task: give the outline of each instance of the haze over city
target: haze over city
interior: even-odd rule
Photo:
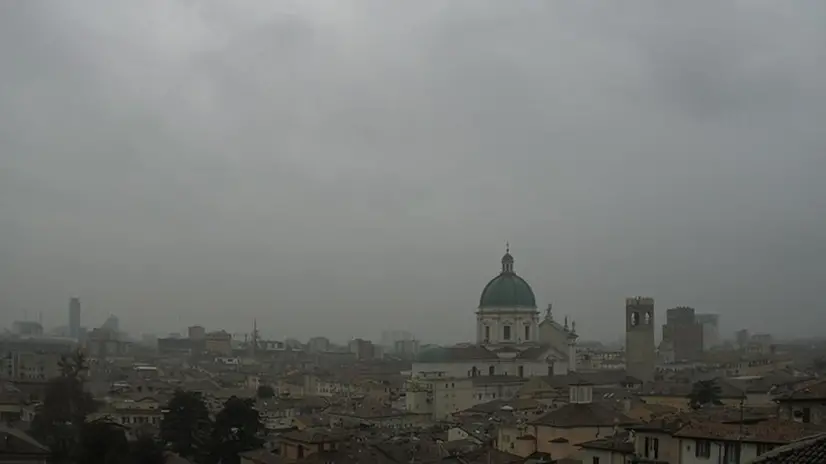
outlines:
[[[720,315],[723,336],[744,327],[782,337],[812,335],[820,328],[826,245],[824,121],[826,117],[826,5],[819,2],[481,2],[232,2],[166,1],[0,2],[0,54],[3,64],[0,106],[0,326],[42,314],[45,326],[65,325],[68,298],[80,296],[90,328],[115,313],[129,333],[182,331],[192,324],[248,332],[255,318],[262,333],[280,337],[376,338],[385,329],[404,328],[428,343],[474,340],[475,312],[483,285],[498,273],[507,241],[517,270],[532,286],[540,309],[551,302],[558,317],[571,316],[583,338],[610,340],[622,337],[625,296],[651,295],[659,313],[678,304]]]

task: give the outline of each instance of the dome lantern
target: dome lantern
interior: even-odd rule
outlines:
[[[533,291],[528,283],[521,277],[516,274],[513,267],[514,259],[509,250],[509,245],[506,245],[506,252],[501,260],[502,268],[500,274],[493,278],[485,287],[481,295],[479,308],[523,308],[536,309],[535,297]]]

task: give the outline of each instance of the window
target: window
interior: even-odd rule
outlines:
[[[638,312],[634,312],[632,313],[631,314],[630,321],[630,325],[633,327],[638,325],[639,323],[639,314]]]
[[[489,371],[488,375],[492,376],[495,375],[495,367],[493,366],[489,366]]]
[[[646,458],[650,457],[650,438],[645,436],[644,441],[644,457],[646,457]]]
[[[657,438],[653,438],[653,457],[655,460],[659,458],[658,454],[659,450],[659,439]]]
[[[519,366],[518,369],[518,376],[520,377],[524,377],[524,368],[523,366]]]
[[[595,457],[597,456],[593,457],[592,458],[592,464],[600,464],[600,460],[599,457]]]
[[[525,326],[524,331],[524,337],[525,341],[529,341],[530,339],[530,326]]]
[[[711,454],[711,442],[706,440],[697,440],[695,446],[695,457],[709,459]]]
[[[484,337],[485,341],[489,341],[490,339],[490,328],[489,326],[485,326],[484,329],[485,336]]]
[[[758,443],[757,446],[757,454],[758,456],[766,453],[772,450],[775,446],[771,444],[762,443]]]
[[[725,444],[724,449],[724,457],[723,462],[727,464],[739,464],[739,455],[740,453],[739,444],[735,442],[730,442]]]
[[[503,327],[503,339],[506,340],[510,340],[511,338],[511,326],[507,325]]]

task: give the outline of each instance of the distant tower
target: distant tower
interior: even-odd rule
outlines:
[[[69,329],[69,335],[71,338],[78,339],[80,338],[80,328],[81,308],[80,299],[76,297],[70,298],[69,307],[69,319],[68,323]]]
[[[567,341],[568,347],[568,368],[569,372],[576,372],[577,368],[577,347],[576,345],[578,337],[576,333],[576,326],[575,322],[572,322],[570,332],[568,332],[568,337]]]
[[[654,380],[655,368],[655,346],[654,299],[649,297],[626,298],[626,341],[625,352],[626,370],[628,375],[646,382]]]

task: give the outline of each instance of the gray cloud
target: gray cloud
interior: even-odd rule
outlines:
[[[0,323],[42,311],[48,324],[63,323],[68,296],[81,295],[91,325],[114,313],[132,330],[179,330],[191,323],[246,331],[256,317],[265,333],[280,336],[376,336],[381,329],[407,327],[429,341],[471,338],[478,293],[496,272],[504,240],[512,241],[518,271],[532,283],[539,299],[576,318],[586,338],[618,336],[623,296],[653,294],[661,309],[682,303],[721,314],[728,329],[747,327],[784,334],[811,333],[816,325],[824,267],[824,137],[819,129],[826,112],[824,7],[818,2],[694,2],[678,5],[639,0],[620,4],[468,1],[395,4],[384,2],[192,2],[181,0],[117,4],[92,0],[70,5],[17,1],[0,4],[0,57],[4,66],[0,103]]]

